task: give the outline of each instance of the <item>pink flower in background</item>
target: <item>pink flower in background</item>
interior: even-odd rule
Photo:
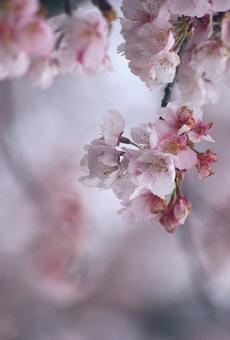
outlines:
[[[27,72],[31,62],[31,58],[35,56],[46,56],[50,54],[54,46],[54,39],[52,30],[43,18],[39,17],[36,13],[38,9],[38,1],[24,1],[14,0],[10,1],[4,0],[2,5],[3,9],[0,18],[0,71],[1,69],[0,75],[1,79],[9,77],[21,76],[23,74]]]
[[[65,36],[66,43],[73,52],[75,56],[77,62],[80,63],[85,71],[91,73],[97,71],[101,66],[106,64],[108,58],[107,54],[108,40],[108,34],[107,23],[105,19],[100,12],[96,10],[94,11],[85,12],[81,10],[77,10],[72,14],[70,18],[67,18]]]
[[[52,30],[50,26],[45,23],[42,19],[34,19],[24,23],[23,25],[19,27],[16,33],[16,37],[19,44],[23,50],[27,53],[32,56],[49,56],[52,51],[54,47],[54,39]]]

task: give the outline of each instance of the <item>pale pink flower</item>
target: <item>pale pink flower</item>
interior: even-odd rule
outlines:
[[[197,156],[197,162],[196,167],[199,174],[200,178],[205,178],[210,176],[213,175],[212,165],[218,160],[217,155],[213,152],[209,150],[207,150],[207,151],[203,153],[199,153]]]
[[[160,16],[165,17],[165,15],[161,14],[161,11],[165,11],[167,7],[166,0],[123,0],[122,6],[121,7],[124,17],[130,20],[135,22],[138,21],[143,24],[147,22],[153,21],[155,19]]]
[[[214,40],[212,41],[207,41],[201,44],[196,48],[193,51],[190,63],[190,66],[204,78],[212,81],[216,81],[223,77],[226,68],[226,64],[229,57],[229,51],[220,41]]]
[[[167,205],[165,200],[155,195],[149,191],[143,191],[139,196],[133,199],[128,203],[126,204],[124,208],[120,209],[118,212],[122,217],[125,222],[130,223],[142,223],[144,222],[151,223],[156,220],[156,215],[163,211]]]
[[[154,55],[166,53],[171,50],[175,42],[171,28],[168,22],[162,19],[158,19],[153,21],[154,22],[147,23],[141,26],[138,32],[139,42],[139,47],[143,54],[148,54],[146,55],[154,54]]]
[[[132,179],[130,175],[127,170],[128,166],[128,158],[124,157],[121,162],[120,169],[119,173],[112,187],[112,189],[117,198],[124,204],[125,204],[129,201],[131,196],[134,192],[136,187],[134,183],[133,184]]]
[[[139,76],[141,80],[145,82],[147,86],[151,89],[158,85],[167,84],[173,81],[175,77],[176,71],[177,65],[178,67],[180,61],[178,56],[175,52],[170,52],[156,56],[148,55],[142,55],[138,52],[133,54],[130,60],[129,65],[130,69],[135,75]]]
[[[203,115],[203,112],[201,108],[197,106],[191,106],[183,105],[179,102],[170,102],[167,106],[166,108],[162,108],[159,112],[159,117],[163,117],[163,121],[160,122],[161,125],[165,125],[168,129],[170,131],[175,133],[179,135],[181,134],[189,131],[195,126],[195,122],[202,119]]]
[[[72,49],[74,53],[76,61],[82,65],[83,69],[87,72],[91,73],[97,71],[101,66],[106,64],[108,57],[107,58],[108,36],[108,29],[106,20],[98,10],[88,11],[90,12],[85,12],[81,10],[76,10],[66,22],[65,35],[65,40],[68,47]]]
[[[80,180],[88,187],[97,187],[102,189],[106,189],[111,188],[117,177],[120,169],[120,158],[121,152],[110,146],[104,143],[104,141],[100,139],[95,139],[90,145],[85,147],[87,153],[84,157],[81,162],[82,169],[87,172],[87,176],[82,176]]]
[[[131,129],[131,134],[132,140],[136,143],[140,145],[149,145],[149,141],[151,130],[147,124],[142,124],[141,126],[137,127]]]
[[[162,198],[166,195],[171,193],[175,186],[175,169],[172,157],[163,154],[155,153],[149,150],[133,151],[128,154],[129,160],[128,171],[131,177],[132,182],[137,186],[134,193],[131,198],[137,197],[142,190],[149,190],[154,194]]]
[[[38,18],[27,21],[26,23],[19,27],[16,33],[16,38],[17,42],[22,49],[27,53],[32,56],[48,56],[52,51],[54,47],[54,38],[52,30],[50,26],[41,19]]]
[[[189,67],[187,67],[190,71],[185,73],[181,68],[180,70],[178,80],[175,89],[174,94],[174,98],[180,102],[184,102],[189,103],[192,105],[202,106],[206,104],[216,104],[219,99],[219,88],[216,83],[210,80],[203,78],[203,75],[202,75]],[[224,77],[226,74],[224,72]]]
[[[102,130],[105,143],[112,146],[115,146],[119,144],[119,140],[124,130],[125,125],[125,121],[120,113],[114,110],[109,112],[104,116]]]
[[[189,169],[196,165],[197,161],[197,158],[196,153],[187,146],[188,138],[185,134],[184,134],[180,136],[177,136],[170,134],[165,136],[165,137],[161,139],[156,147],[157,150],[163,153],[169,154],[173,156],[173,160],[176,168],[177,168],[181,170]]]

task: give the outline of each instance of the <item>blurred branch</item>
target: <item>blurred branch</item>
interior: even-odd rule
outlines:
[[[114,9],[110,3],[106,0],[91,0],[94,5],[99,8],[99,9],[103,14],[108,21],[111,22],[115,20],[116,18],[116,13]]]

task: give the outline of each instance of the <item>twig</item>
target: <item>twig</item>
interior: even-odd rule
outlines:
[[[176,74],[174,79],[173,82],[169,83],[166,87],[164,93],[164,95],[161,106],[164,107],[166,107],[168,104],[171,98],[173,90],[177,80],[178,76],[179,69],[180,65],[179,65],[176,70]],[[182,44],[178,53],[178,55],[180,58],[181,61],[184,55],[189,41],[189,37],[187,36],[186,36]]]

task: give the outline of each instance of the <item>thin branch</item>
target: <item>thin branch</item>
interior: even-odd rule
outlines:
[[[178,74],[180,65],[179,65],[176,70],[176,74],[174,79],[173,82],[169,83],[166,87],[164,93],[164,95],[161,106],[164,107],[166,107],[171,99],[172,93],[178,77]],[[186,36],[182,44],[178,53],[178,55],[180,58],[181,61],[185,53],[187,46],[189,42],[189,38],[190,37]]]

